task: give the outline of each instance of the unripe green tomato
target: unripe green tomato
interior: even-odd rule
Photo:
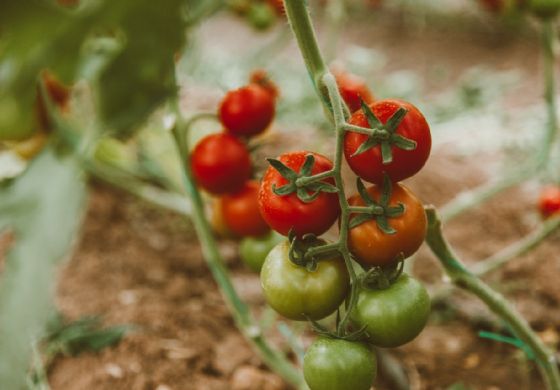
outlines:
[[[302,321],[307,319],[318,320],[324,318],[334,312],[346,298],[349,288],[349,276],[344,261],[340,258],[319,261],[316,270],[311,271],[304,267],[292,263],[289,258],[290,243],[286,240],[279,244],[270,251],[263,265],[260,276],[262,288],[267,302],[275,311],[289,319]]]
[[[370,347],[363,343],[322,337],[313,342],[305,354],[303,364],[303,371],[306,382],[311,390],[369,390],[373,384],[377,374],[377,364],[375,356]]]
[[[270,27],[274,22],[276,18],[276,14],[274,9],[267,3],[262,3],[253,3],[250,8],[247,15],[248,20],[253,27],[259,30],[264,30]]]
[[[239,254],[242,261],[252,270],[259,273],[265,260],[270,251],[278,244],[286,238],[273,231],[271,231],[263,237],[251,237],[249,236],[242,239],[239,246]]]
[[[0,96],[0,141],[21,141],[30,138],[36,131],[32,109],[25,110],[20,103],[14,98],[7,96]]]
[[[534,14],[539,17],[544,19],[556,17],[560,9],[560,0],[529,0],[529,10]]]
[[[106,137],[99,140],[95,148],[94,155],[95,159],[103,163],[114,166],[127,169],[132,167],[133,163],[133,159],[130,152],[124,143],[118,140],[113,138]]]
[[[359,293],[356,308],[352,311],[351,318],[358,329],[365,326],[369,341],[376,346],[393,348],[407,343],[414,339],[425,327],[430,313],[430,298],[424,286],[418,281],[403,273],[396,282],[386,289],[378,290],[370,290],[362,289]]]

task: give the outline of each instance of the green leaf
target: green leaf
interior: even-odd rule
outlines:
[[[350,220],[349,227],[351,229],[375,218],[371,214],[363,213],[355,216]]]
[[[339,189],[335,186],[331,184],[323,182],[313,182],[305,187],[309,190],[316,191],[330,193],[338,193]]]
[[[296,172],[282,163],[281,161],[276,159],[268,158],[267,160],[271,166],[279,172],[282,177],[289,181],[294,181],[296,180],[298,176]]]
[[[84,210],[85,186],[82,174],[76,162],[71,158],[59,159],[48,148],[33,162],[26,172],[9,186],[0,188],[0,204],[7,207],[8,213],[2,216],[9,219],[9,225],[15,236],[15,243],[7,254],[6,267],[0,280],[0,382],[4,389],[20,389],[25,378],[25,374],[28,368],[32,342],[42,333],[50,312],[57,263],[67,255],[74,240]]]
[[[360,98],[360,102],[362,110],[363,111],[366,118],[371,129],[380,129],[384,126],[381,122],[375,115],[369,106]]]
[[[377,215],[376,220],[377,225],[382,232],[386,234],[391,235],[395,234],[397,231],[389,225],[387,218],[384,216],[378,216]]]
[[[390,143],[386,141],[381,142],[381,147],[382,163],[385,165],[391,163],[393,158],[392,153],[392,148]]]
[[[386,130],[391,133],[395,133],[398,127],[408,112],[405,108],[401,107],[386,121],[385,126]]]
[[[315,162],[315,157],[311,154],[307,154],[306,157],[301,169],[300,170],[300,176],[310,176]]]
[[[351,156],[352,157],[359,155],[371,149],[379,144],[379,141],[377,140],[373,137],[369,137],[369,138],[365,140]]]
[[[393,145],[401,149],[409,151],[414,150],[416,149],[417,145],[416,141],[414,141],[397,134],[395,134],[394,136],[393,134],[391,141]]]
[[[358,177],[356,181],[356,186],[359,193],[361,197],[365,204],[370,206],[375,205],[375,204],[374,200],[370,197],[370,195],[367,190],[360,178]]]
[[[383,175],[383,185],[381,191],[381,195],[380,200],[379,202],[382,207],[387,207],[389,204],[391,198],[392,192],[392,185],[391,181],[389,177],[385,172]]]
[[[288,183],[288,184],[282,186],[278,188],[275,184],[272,185],[272,189],[273,193],[279,196],[286,196],[296,191],[297,187],[292,183]]]

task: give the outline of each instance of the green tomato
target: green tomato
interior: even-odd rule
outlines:
[[[349,276],[343,260],[339,258],[320,261],[315,271],[310,271],[306,268],[293,264],[289,258],[289,241],[284,241],[272,249],[266,259],[261,271],[261,283],[267,303],[280,314],[292,320],[306,320],[306,317],[315,320],[322,319],[335,311],[344,300],[347,295],[349,287]]]
[[[306,382],[311,390],[369,390],[375,380],[377,371],[376,359],[369,346],[359,342],[353,342],[339,339],[319,338],[310,346],[305,355],[303,363],[303,371]]]
[[[422,331],[426,324],[430,313],[430,298],[425,288],[421,283],[403,273],[398,280],[387,289],[379,290],[368,290],[364,289],[360,291],[356,308],[352,311],[351,318],[358,328],[365,326],[369,341],[376,346],[385,347],[395,347],[405,344],[412,340]]]
[[[264,30],[270,27],[274,22],[276,18],[276,14],[273,8],[267,3],[255,3],[250,6],[247,17],[251,25],[255,28],[259,30]]]
[[[271,232],[262,237],[246,237],[241,240],[239,248],[239,254],[242,261],[252,270],[259,273],[269,252],[279,243],[285,238],[272,230]]]
[[[541,18],[551,18],[556,16],[560,10],[560,0],[530,0],[528,6],[529,4],[529,9],[532,13]]]

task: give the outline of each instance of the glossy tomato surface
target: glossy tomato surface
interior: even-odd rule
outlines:
[[[284,237],[273,231],[263,236],[257,237],[246,237],[241,240],[239,247],[239,254],[242,261],[247,267],[256,272],[260,272],[261,269],[267,256],[274,247],[285,239]]]
[[[373,103],[374,98],[364,79],[351,73],[345,72],[335,72],[335,76],[340,93],[343,99],[351,112],[355,112],[361,108],[361,105],[360,98],[367,104]]]
[[[236,192],[224,195],[220,200],[223,219],[226,226],[235,234],[239,236],[262,236],[271,230],[262,217],[259,211],[257,198],[259,189],[259,182],[252,180],[246,182],[242,188]]]
[[[304,321],[308,318],[315,320],[322,319],[335,311],[346,298],[349,288],[349,276],[344,261],[340,258],[336,258],[319,262],[316,270],[310,272],[307,268],[293,264],[289,258],[289,241],[284,241],[273,248],[267,257],[261,271],[261,283],[267,303],[276,311],[288,319]]]
[[[204,189],[209,192],[215,194],[222,194],[239,190],[250,177],[252,170],[250,156],[246,146],[237,138],[225,133],[220,133],[207,136],[198,143],[192,152],[191,157],[191,163],[192,171],[197,183]]]
[[[295,193],[283,196],[277,195],[272,190],[273,186],[279,188],[288,183],[274,167],[269,167],[264,175],[259,192],[259,205],[262,216],[271,227],[282,235],[287,235],[292,227],[297,236],[301,236],[307,233],[313,233],[318,236],[327,231],[337,219],[340,213],[340,208],[337,194],[323,192],[312,202],[306,203],[299,199]],[[282,154],[278,159],[288,167],[299,173],[307,155],[312,154],[315,158],[315,164],[312,170],[312,175],[331,170],[332,162],[327,158],[319,154],[305,151],[299,151]],[[333,179],[329,179],[325,182],[334,184]]]
[[[222,101],[219,110],[219,116],[223,125],[230,134],[237,136],[253,136],[262,132],[267,129],[272,122],[275,114],[275,98],[269,91],[257,84],[250,84],[250,85],[228,92]]]
[[[392,162],[383,165],[380,144],[360,154],[354,156],[354,154],[364,142],[368,139],[367,135],[354,132],[346,132],[344,142],[344,152],[346,160],[353,171],[361,178],[372,183],[382,183],[385,172],[393,182],[398,182],[416,174],[425,164],[429,156],[431,148],[431,136],[429,126],[421,112],[412,104],[399,100],[392,99],[377,101],[369,106],[377,118],[384,124],[400,107],[405,108],[408,112],[398,127],[395,133],[416,142],[416,149],[408,151],[392,145]],[[370,128],[363,110],[355,111],[349,121],[351,125]]]
[[[373,384],[377,373],[377,362],[374,354],[369,346],[363,343],[330,338],[320,337],[311,344],[304,357],[303,366],[304,379],[311,390],[369,390]]]
[[[421,283],[403,273],[396,282],[386,289],[380,290],[368,290],[362,289],[359,293],[357,306],[350,316],[358,329],[365,326],[369,341],[374,345],[382,347],[394,348],[412,341],[422,331],[426,324],[430,313],[430,298],[425,288]]]
[[[389,206],[396,206],[401,202],[405,207],[404,213],[397,217],[388,218],[389,225],[397,232],[393,234],[388,234],[382,231],[378,226],[375,219],[367,221],[349,230],[348,239],[349,250],[354,254],[357,261],[366,268],[374,266],[382,266],[391,264],[398,260],[398,256],[402,253],[406,259],[416,252],[423,242],[426,234],[427,226],[427,221],[423,205],[415,195],[402,184],[393,184],[391,197],[389,202]],[[379,186],[373,185],[366,189],[372,200],[379,201],[381,194]],[[358,193],[348,199],[350,206],[365,206],[364,201]],[[350,221],[355,216],[351,214]]]
[[[560,187],[556,186],[546,186],[541,192],[538,203],[539,210],[542,216],[546,218],[559,213],[560,211]]]

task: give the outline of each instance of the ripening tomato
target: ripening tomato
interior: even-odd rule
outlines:
[[[273,185],[278,189],[289,182],[272,166],[267,169],[262,180],[258,198],[261,214],[270,227],[286,237],[292,228],[297,236],[302,236],[307,233],[313,233],[318,236],[327,231],[337,219],[340,213],[340,208],[337,194],[321,192],[315,200],[306,203],[299,199],[295,193],[283,196],[278,195],[273,192]],[[300,151],[282,154],[278,159],[289,168],[299,173],[305,161],[307,155],[312,154],[316,160],[312,170],[312,175],[331,170],[333,166],[329,159],[319,154],[305,151]],[[331,178],[324,181],[331,184],[335,183]]]
[[[270,93],[272,97],[276,99],[279,95],[279,91],[278,87],[270,78],[268,74],[265,70],[261,69],[255,69],[250,75],[250,80],[249,78],[251,84],[256,84],[260,86]]]
[[[542,216],[546,218],[551,216],[560,212],[560,187],[556,186],[547,186],[541,191],[538,203],[539,210]]]
[[[400,100],[393,99],[379,101],[368,105],[383,125],[401,107],[407,110],[407,113],[396,130],[396,134],[416,142],[416,148],[412,150],[405,150],[391,144],[392,160],[389,164],[383,164],[381,149],[379,144],[358,155],[353,155],[368,138],[368,135],[352,132],[346,132],[344,142],[344,151],[347,162],[353,171],[364,180],[373,183],[382,183],[385,172],[393,182],[397,182],[416,174],[425,164],[429,156],[431,148],[431,136],[429,126],[421,112],[411,104]],[[359,110],[354,113],[348,122],[353,125],[369,128],[368,122],[363,111]]]
[[[362,289],[359,293],[357,305],[351,314],[351,319],[358,329],[366,326],[366,333],[370,342],[374,345],[381,347],[394,348],[412,341],[425,327],[430,313],[430,298],[425,288],[421,283],[403,273],[396,282],[386,289],[376,290]]]
[[[369,390],[372,386],[377,374],[377,364],[375,355],[369,346],[363,343],[331,338],[321,337],[314,341],[305,354],[303,362],[303,371],[306,382],[311,390]]]
[[[361,108],[361,104],[360,99],[369,104],[373,103],[374,98],[371,92],[365,82],[362,78],[354,74],[346,72],[335,72],[335,77],[341,96],[346,103],[351,113],[354,112]]]
[[[250,85],[228,92],[222,101],[219,110],[219,116],[222,124],[230,134],[237,136],[253,136],[262,132],[267,129],[272,122],[275,114],[275,99],[266,89],[256,84],[250,84]]]
[[[423,242],[426,234],[427,226],[427,220],[422,203],[414,194],[403,185],[399,184],[393,184],[389,206],[396,206],[401,202],[405,207],[404,213],[396,217],[388,218],[389,225],[397,232],[393,234],[384,233],[378,226],[375,219],[367,221],[349,230],[348,237],[348,244],[350,251],[354,254],[357,261],[366,268],[374,266],[382,266],[394,263],[401,253],[407,258],[416,252]],[[366,189],[372,200],[379,201],[381,194],[379,186],[373,185]],[[359,194],[355,194],[347,200],[351,206],[365,206],[365,203]],[[355,214],[350,217],[351,221]]]
[[[304,267],[292,263],[289,258],[290,245],[288,241],[284,241],[272,249],[264,263],[260,274],[262,288],[267,302],[275,311],[289,319],[302,321],[308,319],[319,320],[334,312],[346,298],[349,288],[349,275],[343,260],[339,257],[327,260],[321,260],[313,272]]]
[[[236,192],[224,195],[220,200],[223,219],[227,227],[235,234],[239,236],[262,236],[271,230],[260,214],[257,200],[259,188],[259,182],[252,180],[246,182],[242,188]]]
[[[198,184],[207,191],[214,194],[222,194],[239,190],[250,177],[252,170],[250,157],[248,149],[241,141],[229,134],[222,133],[210,135],[202,139],[195,147],[190,157],[193,174]]]
[[[246,237],[241,240],[239,247],[239,255],[241,259],[249,268],[255,272],[260,272],[261,269],[267,256],[274,247],[285,239],[284,237],[273,231],[272,231],[265,235],[260,237]]]

